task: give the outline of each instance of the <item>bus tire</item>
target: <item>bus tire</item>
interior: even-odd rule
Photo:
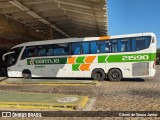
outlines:
[[[92,79],[95,80],[99,80],[100,81],[105,79],[106,75],[104,71],[105,70],[99,69],[94,69],[91,75]]]
[[[30,70],[23,70],[22,75],[24,79],[31,79],[32,77]]]
[[[122,74],[121,70],[117,69],[111,69],[110,71],[109,69],[108,76],[109,80],[113,82],[117,82],[121,80],[122,78]]]

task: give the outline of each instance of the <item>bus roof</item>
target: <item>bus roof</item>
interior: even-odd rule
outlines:
[[[48,44],[65,43],[76,42],[85,41],[100,40],[112,39],[121,38],[131,37],[144,36],[154,36],[155,38],[155,34],[152,32],[148,32],[146,33],[140,33],[130,34],[120,35],[110,36],[94,37],[78,38],[68,38],[60,39],[48,40],[38,41],[28,42],[17,45],[13,47],[12,46],[12,50],[14,48],[25,46],[29,46],[40,45]]]

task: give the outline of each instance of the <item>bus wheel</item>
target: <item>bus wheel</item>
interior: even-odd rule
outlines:
[[[32,78],[31,73],[29,70],[24,70],[22,73],[22,75],[24,79],[28,79]]]
[[[121,80],[122,78],[122,74],[120,70],[118,69],[111,69],[108,73],[108,77],[110,81],[115,82],[117,82]]]
[[[105,72],[101,69],[97,69],[93,70],[93,71],[91,76],[93,80],[104,80],[106,76]]]

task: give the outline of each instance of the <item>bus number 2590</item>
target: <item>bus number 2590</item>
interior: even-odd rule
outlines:
[[[141,61],[145,60],[148,60],[149,58],[149,56],[147,55],[135,55],[131,56],[122,56],[122,60],[125,61],[130,61],[135,60],[140,61],[143,60]]]

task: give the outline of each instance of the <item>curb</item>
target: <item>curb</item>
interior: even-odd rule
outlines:
[[[87,103],[89,98],[86,96],[84,96],[84,97],[78,105],[79,110],[80,109],[84,108]]]

